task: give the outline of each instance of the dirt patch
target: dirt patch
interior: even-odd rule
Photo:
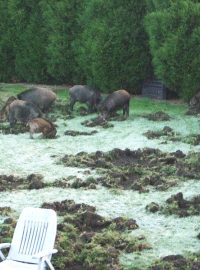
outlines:
[[[15,134],[15,135],[28,132],[29,131],[29,127],[26,127],[25,125],[17,123],[16,125],[15,123],[15,126],[11,128],[9,124],[7,123],[0,123],[0,133],[5,135],[10,134]]]
[[[128,234],[128,230],[133,230],[139,228],[134,219],[127,219],[120,217],[113,219],[106,219],[96,213],[95,207],[84,204],[75,204],[75,202],[71,200],[66,200],[61,202],[57,202],[50,204],[46,203],[41,207],[48,208],[52,208],[61,216],[63,221],[58,226],[58,230],[56,242],[56,248],[59,250],[58,255],[53,256],[53,263],[56,269],[60,270],[67,269],[86,269],[90,270],[111,269],[122,269],[119,264],[119,257],[122,252],[131,253],[136,251],[140,251],[146,248],[150,248],[143,237],[133,237]]]
[[[184,217],[196,215],[200,215],[200,196],[196,196],[189,200],[184,199],[183,193],[181,192],[180,192],[176,194],[167,199],[164,205],[157,205],[159,204],[153,202],[146,206],[146,210],[150,212],[154,213],[159,211],[161,214],[170,215],[176,215],[179,217]]]
[[[100,126],[104,128],[110,128],[114,126],[114,125],[105,120],[101,119],[103,118],[97,117],[95,118],[93,118],[89,120],[87,120],[81,123],[84,126],[89,127],[93,127]]]
[[[85,179],[82,179],[78,177],[74,176],[70,176],[54,182],[50,185],[52,186],[60,188],[60,187],[65,188],[72,188],[76,189],[80,188],[89,189],[96,189],[98,184],[98,179],[94,178],[95,177],[90,176]]]
[[[39,174],[32,174],[28,176],[23,178],[24,177],[20,177],[12,175],[0,175],[0,192],[8,191],[12,190],[16,190],[16,189],[20,190],[27,189],[40,189],[45,187],[49,185],[50,184],[45,184],[43,181],[43,176]]]
[[[200,134],[193,134],[180,138],[180,142],[181,141],[188,144],[193,145],[195,146],[200,144]]]
[[[11,242],[13,235],[14,229],[16,225],[16,212],[12,209],[9,207],[0,207],[0,216],[4,218],[3,224],[2,222],[0,225],[0,243],[11,243]]]
[[[191,153],[186,156],[180,150],[173,153],[164,153],[159,150],[146,148],[148,149],[132,151],[128,149],[124,150],[117,149],[107,152],[98,151],[94,153],[89,154],[85,152],[81,152],[76,155],[67,155],[62,158],[61,162],[70,167],[90,168],[96,170],[99,175],[102,175],[97,179],[92,179],[94,184],[100,183],[104,186],[111,188],[129,189],[138,190],[142,192],[148,191],[148,187],[153,187],[159,190],[165,190],[175,185],[179,182],[189,178],[196,179],[200,179],[200,169],[199,165],[200,159],[200,153]]]
[[[160,210],[160,206],[156,203],[154,202],[152,202],[146,206],[146,210],[153,213],[158,212]]]
[[[142,114],[141,116],[148,119],[148,120],[155,121],[169,121],[171,118],[167,113],[160,111],[157,112],[149,114]]]
[[[167,126],[165,126],[162,130],[154,131],[148,131],[145,133],[142,134],[147,137],[149,139],[154,139],[162,137],[168,138],[166,139],[170,140],[171,136],[173,139],[176,134],[173,130],[173,129]]]
[[[198,134],[193,134],[186,136],[181,136],[180,133],[175,132],[173,129],[167,126],[165,126],[162,130],[154,131],[150,131],[150,130],[142,134],[145,136],[149,139],[157,139],[161,138],[165,140],[166,144],[167,142],[168,141],[177,141],[185,143],[196,146],[200,144],[200,135]]]
[[[184,199],[183,195],[181,192],[171,196],[170,198],[166,200],[166,205],[161,208],[161,212],[167,215],[174,215],[174,214],[180,217],[184,217],[194,215],[200,215],[200,196],[196,196],[189,200]]]
[[[95,130],[94,130],[90,132],[83,132],[72,130],[68,130],[64,132],[64,135],[73,136],[88,136],[93,135],[99,132]]]
[[[187,257],[183,257],[182,255],[173,255],[167,256],[163,258],[157,262],[151,267],[148,268],[148,270],[199,270],[200,268],[200,254],[191,254],[191,255]]]

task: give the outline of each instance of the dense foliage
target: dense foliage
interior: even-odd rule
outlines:
[[[7,0],[1,0],[0,3],[0,81],[7,81],[11,79],[15,72],[14,64],[15,62],[15,57],[13,43],[14,43],[13,38],[13,26],[10,14],[9,6],[7,2]]]
[[[179,0],[170,2],[172,3],[166,8],[155,11],[149,14],[146,18],[146,28],[149,34],[151,51],[153,58],[154,71],[158,78],[162,79],[166,83],[168,87],[172,89],[185,98],[189,98],[199,90],[200,82],[200,57],[199,53],[200,47],[200,4],[196,1]]]
[[[127,0],[90,0],[87,5],[80,19],[84,27],[83,31],[77,46],[78,56],[81,68],[84,72],[86,78],[89,83],[97,86],[102,90],[106,91],[116,89],[125,88],[133,91],[134,93],[140,87],[142,82],[150,75],[150,60],[147,36],[144,29],[143,19],[146,14],[146,8],[145,1],[137,0],[133,1]]]
[[[0,81],[6,82],[11,81],[24,81],[40,83],[51,83],[90,84],[106,92],[121,88],[125,88],[135,93],[141,90],[142,83],[153,76],[163,81],[169,88],[185,98],[189,98],[199,90],[200,78],[200,58],[198,53],[200,45],[200,0],[134,0],[109,0],[60,0],[56,1],[50,0],[0,0]]]
[[[64,82],[72,83],[76,76],[77,65],[75,61],[75,52],[73,48],[73,42],[77,37],[79,33],[81,28],[78,19],[79,13],[83,4],[83,0],[72,0],[74,1],[67,0],[63,1],[63,0],[58,1],[50,0],[43,0],[42,5],[43,15],[47,33],[47,37],[46,56],[47,54],[46,62],[47,72],[50,77],[53,81],[61,83]]]

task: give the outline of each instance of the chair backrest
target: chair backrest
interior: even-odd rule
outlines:
[[[37,264],[40,261],[37,259],[33,259],[34,255],[40,252],[46,251],[50,251],[53,249],[56,235],[57,225],[57,217],[55,211],[50,209],[34,208],[28,207],[23,210],[20,216],[15,229],[12,241],[10,250],[8,256],[9,259],[24,262]]]

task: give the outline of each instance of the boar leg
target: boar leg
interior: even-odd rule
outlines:
[[[70,111],[73,111],[73,108],[76,102],[77,101],[72,98],[70,98],[70,106],[69,104],[70,108]]]
[[[125,116],[127,118],[129,115],[129,103],[125,105],[124,104],[123,111],[123,116]]]
[[[9,112],[9,117],[8,118],[10,125],[11,128],[14,127],[14,126],[16,122],[16,120],[13,112]]]
[[[33,134],[34,133],[30,131],[30,139],[34,139]]]

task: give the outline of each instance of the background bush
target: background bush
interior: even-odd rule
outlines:
[[[199,53],[200,47],[200,4],[187,0],[178,0],[176,1],[171,1],[170,6],[164,9],[155,11],[149,14],[146,18],[146,28],[149,35],[151,52],[152,53],[154,70],[157,77],[164,81],[167,86],[177,92],[181,96],[188,99],[199,90],[200,82],[200,57]]]
[[[13,47],[15,55],[15,77],[19,80],[30,82],[42,82],[47,80],[46,67],[45,65],[46,53],[45,49],[46,41],[45,27],[43,17],[39,0],[30,1],[18,0],[8,0],[10,4],[11,18],[14,24],[14,30],[15,42],[13,43]]]
[[[43,0],[42,3],[42,8],[47,35],[46,56],[47,56],[46,61],[47,72],[51,79],[51,81],[58,83],[64,83],[62,82],[72,83],[76,77],[77,65],[75,61],[75,55],[76,53],[72,45],[74,40],[76,39],[80,31],[81,27],[78,18],[81,11],[84,0],[61,0],[57,1],[51,0]]]
[[[161,80],[171,89],[187,100],[199,90],[200,78],[200,58],[199,54],[200,40],[200,0],[132,0],[60,0],[56,1],[50,0],[0,0],[0,81],[4,82],[15,81],[42,83],[91,84],[105,92],[110,92],[123,87],[134,93],[140,93],[143,81],[154,77]]]
[[[105,92],[114,90],[115,89],[125,88],[134,93],[141,87],[143,80],[147,78],[151,72],[149,48],[148,47],[148,39],[144,29],[143,20],[146,13],[146,8],[145,1],[141,0],[129,1],[131,0],[89,0],[80,19],[84,26],[83,31],[76,45],[76,48],[78,52],[78,60],[82,70],[88,83],[98,87]]]

